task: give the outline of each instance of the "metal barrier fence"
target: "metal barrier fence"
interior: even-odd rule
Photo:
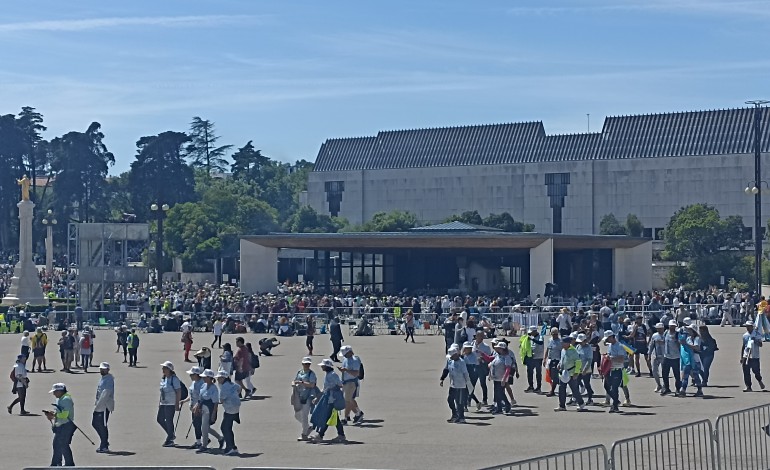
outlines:
[[[767,434],[764,427],[770,424],[770,405],[762,405],[751,408],[719,416],[716,421],[714,437],[717,453],[717,459],[722,469],[740,469],[745,470],[770,468],[770,438]]]
[[[602,445],[596,445],[575,450],[558,453],[542,457],[529,459],[503,465],[485,468],[481,470],[599,470],[608,469],[608,456],[606,447]]]
[[[641,469],[650,470],[675,468],[679,470],[716,470],[716,464],[711,420],[705,420],[696,422],[623,440],[616,441],[612,446],[610,453],[610,467],[614,470],[636,470]]]
[[[67,467],[67,468],[76,470],[81,469],[86,470],[217,470],[213,467],[207,466],[155,466],[149,465],[151,466],[81,466]],[[22,470],[54,470],[62,467],[26,467]]]

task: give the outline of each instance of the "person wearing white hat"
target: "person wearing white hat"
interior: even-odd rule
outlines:
[[[21,347],[20,354],[24,355],[25,357],[29,357],[31,348],[31,343],[29,335],[29,331],[23,331],[21,339]]]
[[[443,387],[444,381],[449,376],[450,384],[447,400],[452,416],[446,421],[450,423],[465,423],[464,414],[465,403],[464,398],[466,391],[470,391],[471,383],[466,364],[460,355],[460,348],[454,343],[447,352],[447,360],[440,379],[440,386]]]
[[[753,372],[756,379],[761,389],[765,389],[760,370],[760,349],[763,343],[762,335],[755,329],[753,321],[746,321],[744,326],[748,331],[742,335],[742,350],[741,362],[745,387],[744,392],[751,392],[752,388],[751,373]]]
[[[655,393],[659,393],[664,389],[661,380],[661,370],[665,357],[665,325],[661,322],[655,324],[656,332],[651,335],[649,342],[648,350],[650,351],[652,359],[652,371],[656,384]]]
[[[112,413],[115,407],[114,394],[114,378],[110,372],[110,365],[106,362],[102,362],[99,367],[99,371],[101,376],[96,391],[96,399],[92,419],[92,425],[96,431],[100,439],[100,444],[96,452],[101,453],[109,453],[109,444],[108,439],[109,435],[107,425],[110,413]]]
[[[550,332],[551,336],[547,347],[546,354],[543,360],[543,366],[548,368],[550,379],[551,391],[545,395],[551,397],[555,396],[556,388],[558,381],[558,364],[561,358],[561,349],[562,351],[561,341],[558,328],[553,327]]]
[[[669,375],[673,369],[673,372],[675,384],[677,391],[681,389],[681,377],[680,372],[681,350],[677,328],[677,324],[676,320],[670,320],[668,325],[669,329],[664,336],[664,360],[662,368],[663,380],[663,390],[660,392],[662,396],[671,393]]]
[[[521,339],[520,344],[520,353],[523,363],[526,367],[528,386],[524,393],[534,392],[539,393],[541,388],[542,376],[542,365],[544,353],[544,341],[540,336],[538,326],[533,325],[528,328],[528,334]],[[536,387],[535,384],[535,376],[536,378]]]
[[[603,335],[605,344],[609,344],[606,354],[610,363],[610,371],[605,379],[604,386],[608,396],[612,400],[609,413],[619,413],[619,388],[621,387],[623,379],[623,370],[625,362],[627,358],[627,352],[617,340],[615,334],[612,330],[606,330]]]
[[[467,368],[471,382],[470,392],[464,397],[465,412],[473,399],[476,403],[477,411],[481,409],[482,404],[475,395],[475,386],[478,380],[478,371],[477,371],[479,359],[473,349],[473,341],[467,341],[462,345],[461,354]]]
[[[190,376],[191,382],[188,388],[189,394],[187,400],[183,400],[182,402],[189,401],[189,406],[192,416],[192,423],[194,430],[196,440],[192,448],[197,448],[201,447],[202,429],[201,413],[200,409],[201,393],[204,383],[201,377],[204,369],[198,366],[195,366],[186,372]]]
[[[166,438],[162,447],[173,447],[175,438],[174,419],[175,413],[181,410],[182,384],[180,380],[176,375],[174,371],[174,366],[172,362],[168,361],[161,364],[162,370],[162,378],[160,382],[160,398],[157,416],[157,421],[166,433]]]
[[[317,375],[311,370],[312,360],[310,357],[304,357],[301,362],[302,369],[297,372],[292,383],[293,390],[291,400],[295,414],[295,419],[301,424],[301,434],[297,441],[307,441],[312,429],[309,422],[309,417],[312,406],[312,401],[316,397]]]
[[[343,357],[342,366],[337,368],[342,372],[341,377],[343,385],[343,389],[346,405],[343,424],[347,424],[350,412],[354,412],[353,422],[359,423],[363,420],[364,414],[360,409],[356,399],[359,395],[360,383],[363,367],[360,358],[354,354],[351,346],[345,345],[339,350]]]
[[[46,418],[52,423],[52,429],[54,434],[53,445],[53,454],[51,466],[62,466],[62,459],[64,466],[75,466],[74,460],[70,446],[76,427],[74,423],[75,415],[74,403],[64,383],[55,383],[50,391],[56,398],[55,411],[45,411]]]
[[[559,406],[553,411],[566,411],[566,405],[567,387],[571,390],[573,399],[578,403],[578,411],[586,411],[584,402],[579,390],[578,379],[582,366],[580,357],[576,349],[572,344],[573,338],[565,335],[562,339],[562,351],[560,361],[558,365],[559,373]]]
[[[702,366],[700,358],[701,340],[698,334],[697,325],[691,324],[684,329],[687,337],[682,346],[680,354],[682,355],[681,362],[683,366],[682,375],[682,387],[679,392],[679,396],[686,397],[686,390],[690,376],[698,390],[694,396],[699,397],[703,396],[700,377],[700,373]]]
[[[332,359],[323,359],[318,365],[325,373],[323,390],[323,394],[319,401],[327,400],[327,406],[323,407],[318,404],[313,411],[311,422],[315,427],[317,434],[309,438],[310,442],[315,443],[323,441],[323,437],[329,426],[328,422],[331,418],[335,424],[337,435],[331,442],[346,442],[346,438],[341,419],[332,415],[339,412],[332,405],[332,393],[341,393],[342,385],[342,379],[334,372],[334,364]]]
[[[201,375],[204,385],[201,389],[200,394],[200,401],[198,405],[198,410],[201,417],[201,445],[196,451],[196,453],[203,453],[208,452],[209,435],[213,436],[219,441],[219,449],[224,448],[224,439],[212,426],[216,422],[219,403],[219,390],[216,383],[216,373],[209,369],[205,369]]]
[[[492,356],[493,352],[492,348],[484,342],[484,332],[480,330],[476,332],[475,340],[473,340],[473,351],[479,359],[476,372],[479,379],[478,382],[482,391],[482,406],[488,406],[488,396],[487,379],[489,372],[488,363],[482,359],[482,356]]]
[[[593,399],[594,391],[590,383],[592,375],[593,348],[585,334],[579,333],[575,341],[577,345],[576,349],[581,361],[581,366],[578,378],[578,385],[582,384],[586,391],[587,395],[586,405],[593,405]]]
[[[239,413],[241,402],[239,395],[240,386],[231,382],[229,373],[225,371],[219,371],[216,376],[220,391],[220,402],[223,408],[223,417],[220,429],[224,438],[225,444],[224,454],[229,456],[238,455],[238,449],[235,442],[235,438],[233,430],[233,424],[236,423],[240,424],[240,418]]]

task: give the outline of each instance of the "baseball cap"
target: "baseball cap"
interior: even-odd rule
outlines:
[[[586,339],[586,335],[582,333],[581,333],[577,335],[576,342],[581,343],[585,341]]]
[[[538,327],[533,325],[534,326],[530,326],[528,330],[530,331],[528,332],[536,332],[538,331]]]
[[[52,393],[56,391],[62,391],[66,390],[66,385],[63,383],[55,383],[52,387],[52,389],[48,392],[51,393]]]
[[[165,361],[164,363],[160,364],[162,367],[167,368],[171,371],[174,371],[174,366],[172,362],[170,361]]]
[[[567,343],[571,343],[573,339],[571,336],[566,336],[562,337],[562,342],[563,344]]]

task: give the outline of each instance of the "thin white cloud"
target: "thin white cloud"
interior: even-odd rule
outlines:
[[[263,17],[252,15],[202,15],[200,16],[168,16],[146,17],[112,17],[64,20],[53,20],[29,22],[0,23],[0,33],[10,33],[39,31],[60,32],[76,32],[121,27],[213,27],[227,24],[242,23],[251,23]]]

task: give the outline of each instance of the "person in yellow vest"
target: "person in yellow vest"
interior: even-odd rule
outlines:
[[[70,446],[74,433],[77,428],[74,422],[74,403],[64,383],[55,383],[50,392],[56,397],[57,401],[54,405],[57,409],[54,411],[45,411],[46,418],[52,423],[52,430],[54,434],[53,445],[53,454],[51,466],[62,466],[62,460],[64,460],[64,466],[75,466],[74,460]]]
[[[522,337],[520,343],[520,353],[523,363],[526,367],[528,386],[524,393],[529,393],[534,392],[539,393],[541,389],[542,377],[542,365],[544,353],[544,342],[540,337],[538,327],[534,325],[529,327],[527,335]]]
[[[45,361],[45,351],[47,344],[47,335],[43,331],[41,327],[37,327],[34,335],[30,339],[33,356],[33,361],[31,371],[34,372],[36,363],[38,367],[38,372],[41,372],[48,369]]]

